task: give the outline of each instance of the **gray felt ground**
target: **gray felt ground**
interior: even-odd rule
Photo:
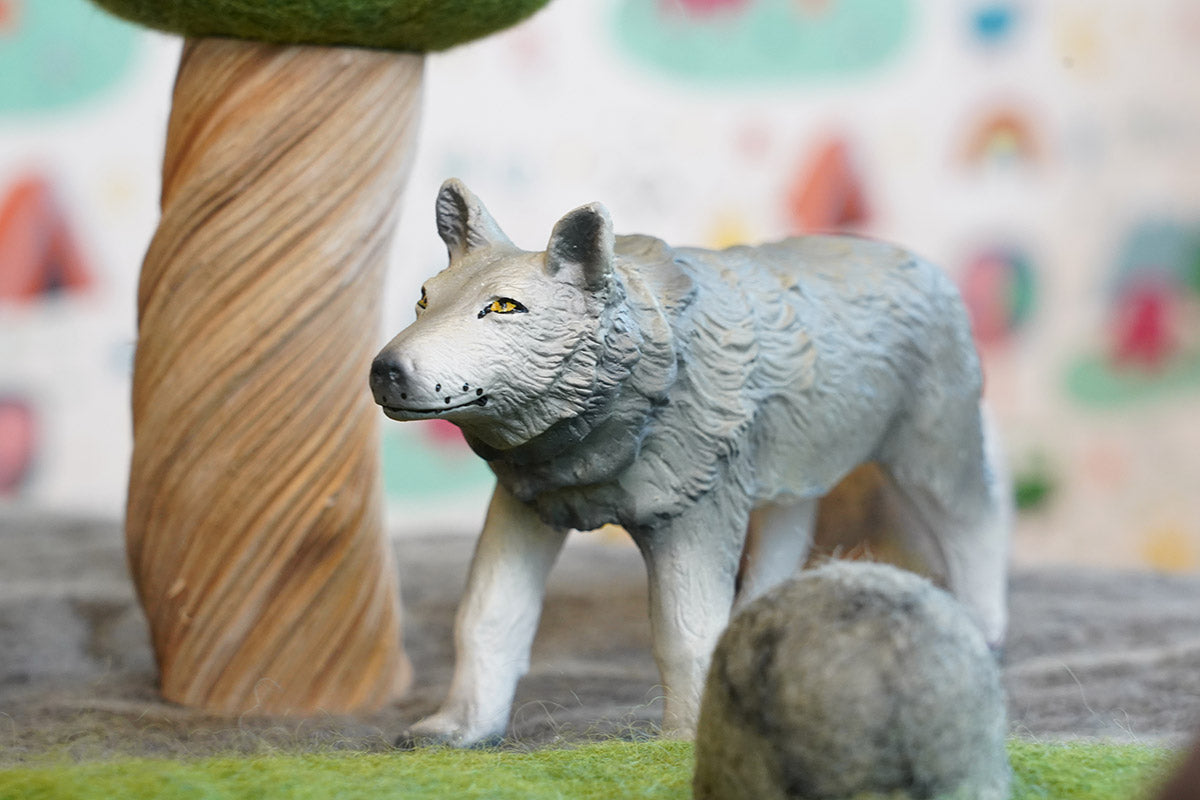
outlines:
[[[464,533],[398,541],[407,646],[417,678],[410,695],[382,712],[357,719],[328,716],[274,719],[213,717],[166,703],[157,698],[153,664],[142,617],[129,584],[118,525],[6,512],[0,516],[0,764],[60,755],[86,759],[116,755],[202,755],[211,753],[306,750],[316,748],[386,749],[405,725],[433,709],[448,685],[451,667],[450,625],[474,538]],[[1010,639],[1003,658],[1012,731],[1030,737],[1100,737],[1147,741],[1179,741],[1200,726],[1200,578],[1132,572],[1045,568],[1016,571],[1012,580]],[[532,746],[616,735],[638,737],[650,732],[661,713],[656,670],[650,652],[644,568],[635,549],[600,543],[581,535],[569,543],[553,573],[529,676],[520,685],[511,733],[517,745]]]

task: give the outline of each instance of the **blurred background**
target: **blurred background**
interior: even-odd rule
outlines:
[[[443,178],[459,176],[481,197],[518,246],[540,250],[561,213],[595,199],[608,205],[619,233],[650,232],[676,244],[722,246],[817,230],[848,230],[900,242],[944,266],[964,290],[986,366],[988,395],[1006,439],[1021,511],[1014,549],[1018,562],[1072,562],[1200,571],[1200,3],[1183,0],[557,0],[526,25],[430,59],[421,141],[393,257],[381,344],[411,320],[421,281],[446,263],[433,223],[433,199]],[[129,399],[138,268],[157,219],[158,175],[179,41],[118,23],[82,0],[0,0],[0,506],[117,519],[122,513],[131,442]],[[478,527],[493,481],[452,425],[382,425],[385,472],[393,528],[400,534]]]

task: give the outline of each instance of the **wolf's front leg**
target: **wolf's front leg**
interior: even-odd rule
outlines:
[[[438,743],[466,747],[503,737],[518,679],[528,670],[530,650],[540,615],[547,575],[561,548],[566,532],[545,525],[528,506],[521,503],[497,485],[476,550],[455,622],[456,666],[448,696],[439,711],[412,726],[406,735],[415,744]]]
[[[654,651],[665,694],[663,733],[668,736],[691,737],[695,731],[702,691],[712,653],[719,637],[728,622],[734,598],[736,576],[749,513],[736,507],[721,507],[702,501],[698,507],[641,538],[639,542],[647,563],[650,594],[650,610]]]

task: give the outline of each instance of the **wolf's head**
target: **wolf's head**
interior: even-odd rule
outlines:
[[[371,367],[370,384],[375,400],[389,418],[400,420],[443,418],[456,423],[474,438],[500,449],[521,445],[559,421],[583,412],[597,382],[597,367],[604,345],[603,325],[613,286],[614,237],[607,211],[599,204],[584,205],[563,217],[555,226],[545,252],[525,252],[511,243],[479,200],[460,182],[452,178],[442,185],[436,204],[437,228],[449,251],[449,266],[425,284],[417,304],[417,319],[382,349]]]

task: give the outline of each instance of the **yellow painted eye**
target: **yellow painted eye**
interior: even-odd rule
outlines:
[[[423,309],[427,308],[428,302],[426,292],[423,286],[421,290],[421,295],[419,299],[416,304],[419,309]]]
[[[509,298],[502,297],[491,301],[484,309],[479,312],[480,319],[488,313],[506,314],[526,312],[527,310],[522,304]]]

